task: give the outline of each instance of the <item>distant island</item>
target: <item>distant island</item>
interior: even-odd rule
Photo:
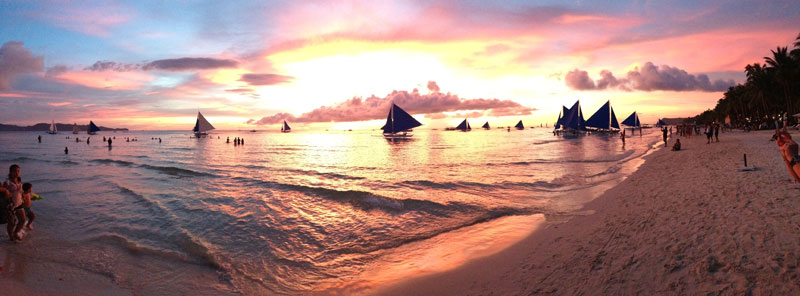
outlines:
[[[46,123],[40,123],[30,126],[22,126],[12,125],[0,124],[0,132],[5,131],[41,131],[45,132],[49,130],[50,124]],[[73,129],[73,124],[56,123],[57,130],[63,133],[71,133]],[[100,126],[100,131],[128,131],[128,128],[112,128],[108,127]],[[83,134],[88,130],[88,125],[78,125],[78,127]]]

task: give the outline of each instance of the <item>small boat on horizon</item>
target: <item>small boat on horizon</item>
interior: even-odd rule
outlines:
[[[383,136],[388,139],[409,138],[413,136],[411,132],[414,127],[416,127],[423,125],[415,119],[409,114],[397,105],[393,103],[389,111],[385,125],[380,128],[383,130]]]
[[[90,123],[89,126],[87,130],[87,134],[91,135],[95,135],[96,133],[96,132],[100,131],[100,128],[96,125],[90,119]]]
[[[465,132],[470,131],[471,131],[471,127],[466,118],[454,129],[457,130]]]
[[[488,121],[481,127],[484,129],[488,130],[490,129],[490,125],[489,125]]]
[[[291,132],[291,129],[287,122],[284,119],[283,124],[283,126],[281,128],[281,133],[287,133]]]
[[[51,125],[50,125],[48,133],[51,134],[57,134],[58,132],[55,124],[54,121],[51,121]]]
[[[208,135],[208,132],[214,129],[215,129],[204,117],[198,110],[198,114],[195,126],[194,125],[193,132],[195,133],[195,137],[200,138],[200,137]]]
[[[524,126],[521,119],[515,126],[515,128],[519,130],[523,130],[524,128]]]

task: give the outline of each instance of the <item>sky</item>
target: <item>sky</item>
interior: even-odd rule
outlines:
[[[217,129],[279,129],[285,119],[296,129],[379,129],[394,102],[429,128],[454,126],[467,117],[475,126],[487,121],[494,126],[509,126],[522,119],[526,126],[553,125],[563,104],[569,107],[578,99],[587,118],[609,99],[620,121],[636,110],[644,123],[654,123],[660,117],[690,117],[714,106],[728,87],[745,81],[744,65],[760,61],[778,46],[789,46],[800,32],[800,6],[794,1],[12,1],[0,0],[0,123],[26,125],[50,121],[85,124],[90,120],[102,126],[154,130],[191,130],[200,111]]]

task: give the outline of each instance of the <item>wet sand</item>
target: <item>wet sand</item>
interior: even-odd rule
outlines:
[[[719,143],[706,144],[706,137],[681,138],[684,150],[675,153],[664,147],[651,154],[637,172],[587,205],[584,210],[595,214],[575,216],[567,221],[550,222],[520,242],[499,253],[474,260],[453,270],[407,280],[374,292],[381,295],[515,295],[538,294],[572,295],[579,294],[621,295],[640,294],[757,294],[800,294],[800,190],[794,188],[774,141],[770,143],[771,131],[745,133],[736,131],[721,134]],[[738,172],[746,152],[749,164],[758,168],[754,172]]]

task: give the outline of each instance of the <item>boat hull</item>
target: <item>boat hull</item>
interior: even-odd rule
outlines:
[[[405,139],[410,138],[414,135],[411,133],[383,133],[383,136],[388,139]]]

